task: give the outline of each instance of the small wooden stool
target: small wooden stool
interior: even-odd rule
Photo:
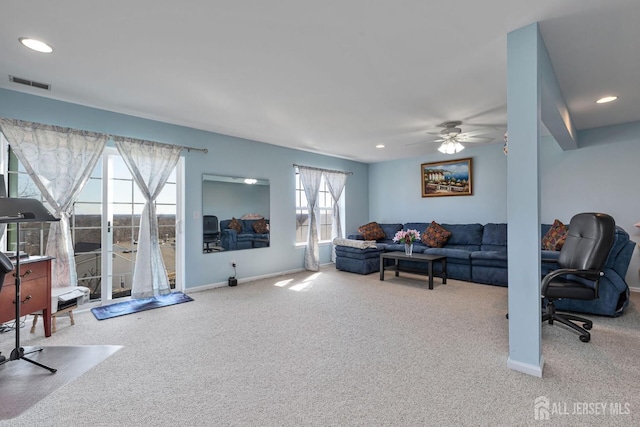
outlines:
[[[66,313],[70,319],[70,323],[72,326],[75,325],[75,322],[73,314],[73,310],[77,308],[77,304],[58,311],[52,315],[52,333],[56,333],[56,318],[58,315]],[[42,315],[41,313],[32,314],[34,317],[31,329],[30,330],[31,333],[35,333],[36,326],[38,319],[38,317]]]

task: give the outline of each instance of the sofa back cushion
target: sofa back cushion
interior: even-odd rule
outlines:
[[[441,224],[442,227],[451,232],[451,236],[450,237],[445,245],[446,248],[459,249],[474,251],[480,250],[481,249],[484,225],[477,223],[472,224]]]
[[[618,226],[617,225],[613,244],[605,264],[605,268],[611,268],[624,279],[626,275],[631,259],[635,246],[635,242],[631,241],[629,235],[625,230]]]
[[[507,223],[489,223],[484,225],[482,239],[481,251],[507,251]]]
[[[394,223],[380,223],[379,225],[382,229],[383,230],[385,235],[384,238],[380,239],[381,240],[388,241],[392,241],[397,231],[398,231],[404,228],[402,224]]]

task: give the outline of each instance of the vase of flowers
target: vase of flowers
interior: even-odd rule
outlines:
[[[406,230],[401,230],[396,233],[393,239],[393,242],[404,243],[405,247],[405,254],[411,257],[413,249],[413,242],[420,239],[420,231],[413,229]]]

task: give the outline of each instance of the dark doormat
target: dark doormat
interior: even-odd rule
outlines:
[[[97,320],[102,320],[130,314],[162,307],[193,301],[193,299],[181,292],[172,292],[174,293],[147,298],[127,301],[116,303],[110,305],[92,308],[91,310]]]
[[[123,346],[107,345],[46,347],[40,351],[27,355],[28,358],[58,370],[53,374],[42,368],[20,359],[8,362],[0,367],[0,420],[5,420],[16,417],[53,392],[77,378],[100,363],[119,350]],[[29,352],[30,348],[25,346],[25,352]]]

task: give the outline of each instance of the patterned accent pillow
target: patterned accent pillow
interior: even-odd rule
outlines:
[[[448,231],[435,221],[432,222],[425,230],[422,234],[421,240],[425,244],[431,247],[439,248],[443,247],[450,237],[452,233]]]
[[[255,233],[261,234],[265,234],[269,232],[268,225],[265,219],[263,218],[258,220],[253,223],[252,227]]]
[[[243,226],[242,228],[242,223],[234,217],[232,217],[232,219],[226,228],[235,230],[238,234],[242,232]]]
[[[365,240],[377,240],[385,238],[385,234],[383,229],[382,229],[377,222],[372,222],[362,226],[358,228],[358,232],[362,234]]]
[[[562,222],[557,219],[555,219],[551,227],[542,239],[542,250],[560,251],[566,239],[567,235],[568,228]]]

